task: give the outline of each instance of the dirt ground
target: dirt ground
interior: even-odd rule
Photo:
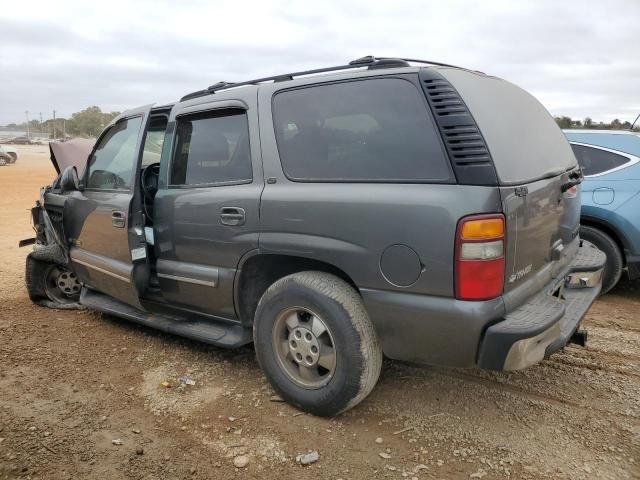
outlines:
[[[17,249],[17,240],[31,236],[28,210],[38,195],[38,187],[49,182],[53,174],[46,146],[20,147],[22,156],[15,165],[0,168],[2,202],[0,221],[0,478],[199,479],[253,478],[258,479],[411,479],[506,478],[627,479],[640,477],[640,285],[627,283],[595,303],[584,323],[590,334],[588,348],[570,347],[534,368],[511,374],[414,367],[385,360],[379,384],[367,400],[352,411],[331,420],[304,415],[277,399],[260,371],[251,348],[227,351],[159,333],[112,317],[88,311],[53,311],[30,304],[24,286],[23,260],[30,247]],[[295,457],[310,450],[319,451],[320,460],[309,466],[296,465]],[[243,454],[249,463],[241,469],[234,467],[234,458]],[[195,386],[176,387],[184,374],[196,382]]]

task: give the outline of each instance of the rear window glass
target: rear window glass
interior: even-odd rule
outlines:
[[[524,90],[502,79],[459,69],[443,68],[438,70],[453,86],[460,94],[479,127],[489,149],[501,184],[521,184],[560,174],[576,166],[576,160],[567,140],[553,118],[538,100]]]
[[[608,171],[623,165],[630,161],[627,157],[603,150],[599,149],[580,145],[572,144],[572,148],[580,166],[584,168],[584,175],[594,175]]]
[[[309,87],[277,93],[273,101],[273,114],[278,148],[284,171],[290,179],[306,181],[334,181],[443,182],[451,180],[451,172],[422,94],[410,82],[400,79],[372,79]]]

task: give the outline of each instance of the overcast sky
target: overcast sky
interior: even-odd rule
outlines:
[[[109,112],[149,103],[173,101],[184,94],[222,80],[235,81],[296,70],[341,64],[367,54],[421,58],[461,65],[507,79],[531,91],[553,114],[607,121],[615,118],[632,121],[640,111],[640,0],[524,1],[377,1],[320,0],[316,1],[159,1],[111,0],[107,2],[71,1],[4,1],[0,14],[0,124],[24,121],[26,109],[34,117],[50,118],[54,108],[60,117],[94,104]]]

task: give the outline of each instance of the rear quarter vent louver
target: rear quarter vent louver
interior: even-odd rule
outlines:
[[[457,90],[438,72],[430,68],[425,68],[420,71],[420,80],[451,161],[458,183],[476,185],[497,185],[497,178],[490,153],[481,133],[466,105]]]

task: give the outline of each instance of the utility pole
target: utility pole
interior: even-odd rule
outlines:
[[[63,118],[63,139],[66,139],[66,120],[67,119]]]
[[[29,127],[29,110],[25,111],[26,119],[26,134],[27,138],[30,138]]]
[[[56,137],[56,123],[55,125],[56,117],[56,111],[54,108],[53,113],[53,137],[54,141]]]

